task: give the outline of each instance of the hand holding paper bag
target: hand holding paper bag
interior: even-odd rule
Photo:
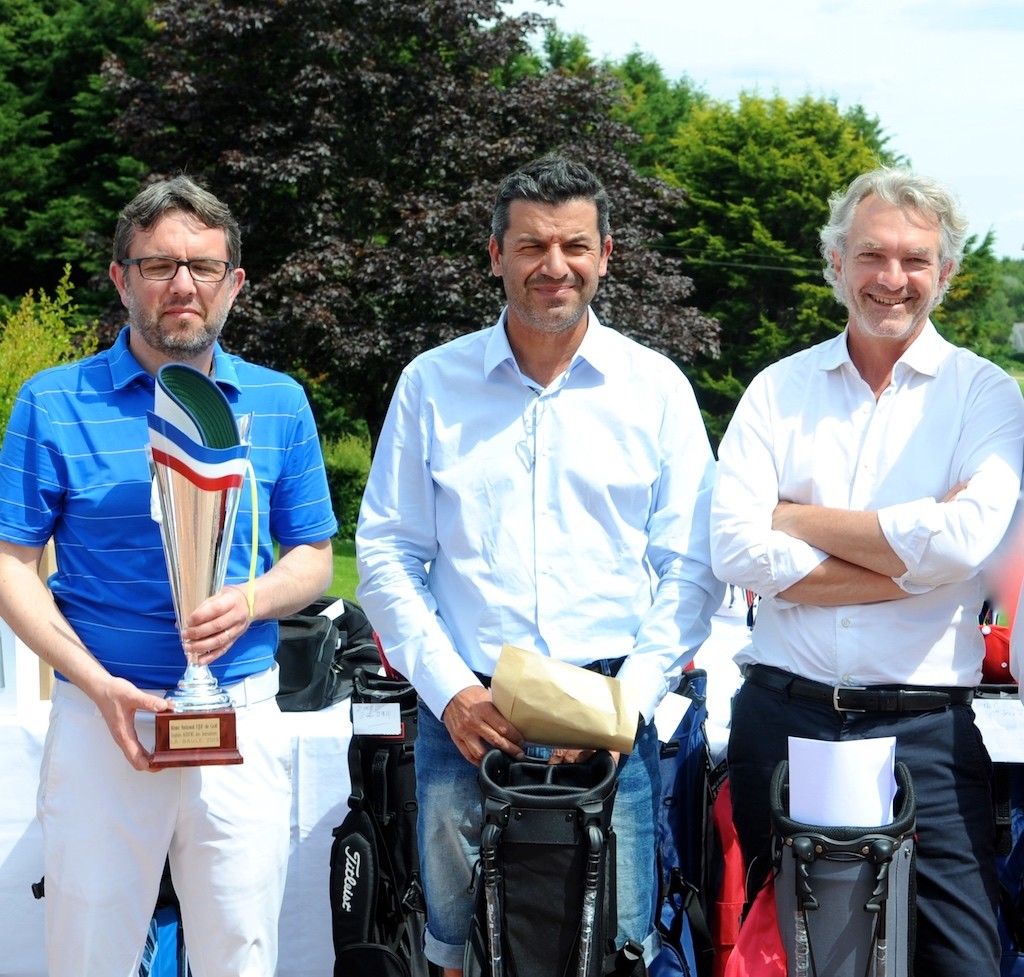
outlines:
[[[549,746],[607,750],[627,754],[633,750],[639,711],[622,682],[568,663],[556,661],[536,653],[505,644],[500,653],[491,684],[492,699],[497,710],[522,733],[528,741]]]

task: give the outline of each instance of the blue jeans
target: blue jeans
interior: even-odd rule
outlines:
[[[994,821],[990,790],[991,763],[969,705],[959,705],[924,713],[840,713],[826,705],[789,698],[786,693],[762,688],[745,682],[734,700],[728,755],[734,821],[747,866],[756,858],[761,868],[750,873],[750,884],[757,887],[766,875],[770,829],[769,782],[776,764],[788,756],[788,736],[833,741],[896,736],[896,757],[909,767],[917,801],[916,896],[916,948],[913,972],[924,977],[998,977],[1000,950],[996,926],[997,885],[994,848]]]
[[[439,966],[462,969],[464,946],[473,912],[472,873],[478,859],[482,822],[480,789],[477,780],[477,768],[467,761],[454,745],[445,727],[421,702],[415,754],[418,808],[418,841],[428,920],[425,947],[427,958]],[[660,796],[659,747],[653,723],[645,725],[639,735],[633,753],[620,763],[612,823],[617,842],[616,895],[618,914],[617,946],[629,939],[644,944],[648,962],[660,947],[654,927],[657,892],[655,828]],[[537,756],[545,751],[530,750]]]

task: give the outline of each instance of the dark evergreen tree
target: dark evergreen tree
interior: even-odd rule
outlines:
[[[0,0],[0,247],[5,257],[0,269],[0,303],[13,304],[31,288],[55,289],[68,262],[72,267],[71,282],[82,313],[100,313],[112,292],[104,285],[100,296],[96,283],[106,281],[110,238],[118,209],[137,188],[143,167],[119,150],[110,125],[116,112],[113,101],[98,82],[104,58],[112,51],[131,64],[148,31],[145,16],[150,0]]]

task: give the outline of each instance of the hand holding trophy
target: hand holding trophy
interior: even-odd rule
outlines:
[[[237,423],[226,398],[214,382],[194,368],[181,364],[167,364],[158,371],[154,409],[148,415],[150,438],[148,449],[153,486],[153,517],[159,521],[178,628],[182,630],[189,615],[206,599],[220,591],[224,582],[240,495],[247,471],[250,445],[245,439],[251,416]],[[167,697],[174,710],[156,714],[156,743],[149,769],[183,766],[232,764],[243,762],[236,743],[235,714],[229,695],[219,687],[208,666],[197,662],[185,647],[186,668],[183,677]]]

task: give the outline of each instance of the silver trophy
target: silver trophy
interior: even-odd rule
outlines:
[[[237,511],[246,475],[250,445],[246,440],[250,417],[237,422],[223,393],[209,377],[184,364],[167,364],[158,372],[154,410],[148,414],[150,437],[148,453],[153,489],[153,516],[159,523],[178,628],[182,629],[191,613],[205,600],[220,591],[224,583]],[[219,686],[208,666],[197,662],[188,647],[183,648],[187,665],[179,683],[167,696],[175,711],[157,714],[157,743],[151,767],[241,762],[234,740],[234,713],[229,695]]]

